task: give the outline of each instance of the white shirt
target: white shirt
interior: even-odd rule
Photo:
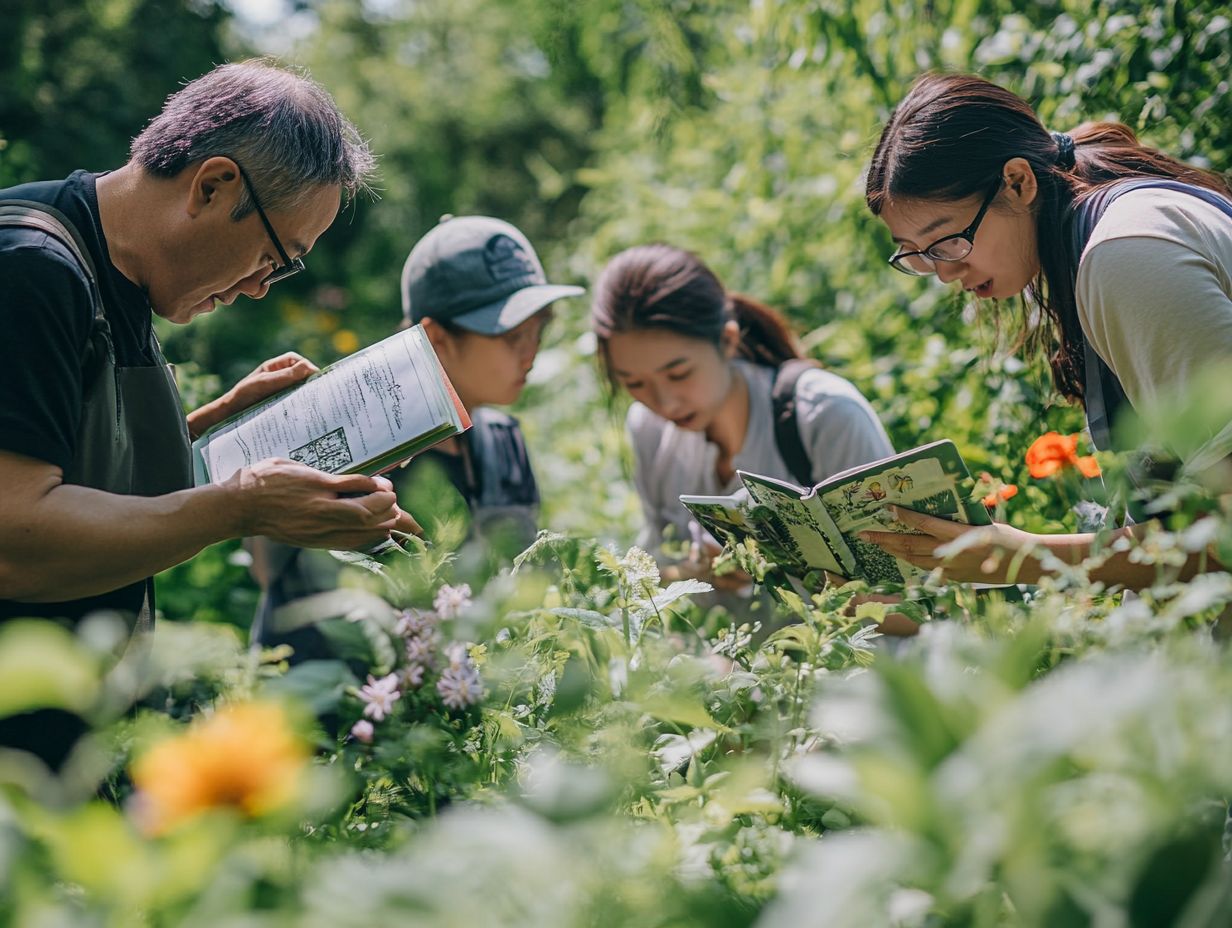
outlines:
[[[629,410],[626,426],[635,456],[635,481],[646,521],[637,543],[653,553],[662,543],[669,525],[676,540],[689,539],[688,525],[692,517],[679,501],[679,495],[726,495],[743,488],[738,476],[722,484],[716,472],[719,450],[702,432],[685,430],[651,412],[646,406],[636,402]],[[888,436],[868,401],[850,382],[830,372],[818,368],[801,374],[796,387],[796,415],[803,445],[811,464],[814,484],[848,468],[894,454]],[[776,370],[739,359],[732,362],[749,387],[749,418],[745,438],[732,463],[732,468],[795,482],[775,443],[772,392]]]
[[[1080,324],[1092,347],[1116,375],[1133,407],[1140,408],[1171,392],[1184,390],[1197,371],[1214,361],[1232,361],[1232,220],[1213,205],[1179,191],[1146,188],[1125,193],[1110,205],[1094,229],[1079,265],[1075,294]],[[1205,442],[1186,462],[1192,469],[1202,469],[1232,452],[1231,422]]]

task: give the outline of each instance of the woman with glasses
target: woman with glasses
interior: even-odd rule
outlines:
[[[887,226],[899,248],[889,261],[899,271],[955,282],[981,300],[1025,299],[1021,344],[1047,351],[1057,391],[1084,405],[1093,441],[1100,450],[1114,448],[1111,425],[1118,412],[1152,401],[1162,393],[1183,389],[1208,365],[1232,359],[1232,203],[1225,180],[1139,143],[1128,126],[1112,123],[1086,123],[1069,134],[1049,133],[1023,99],[974,75],[930,74],[919,79],[891,116],[880,137],[867,175],[867,205]],[[946,563],[948,574],[959,580],[997,580],[981,569],[992,551],[1041,546],[1073,563],[1089,554],[1094,535],[1034,536],[1000,524],[986,531],[988,544],[970,546]],[[908,512],[904,517],[921,535],[869,537],[890,551],[926,567],[941,566],[933,550],[971,529]],[[1152,583],[1156,570],[1119,554],[1107,562],[1097,577],[1132,588]],[[1184,462],[1197,471],[1232,453],[1232,422]],[[1030,557],[1017,579],[1029,582],[1040,569]]]

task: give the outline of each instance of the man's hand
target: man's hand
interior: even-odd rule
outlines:
[[[288,352],[267,361],[243,378],[221,397],[203,406],[188,416],[190,434],[195,438],[214,425],[233,415],[242,411],[261,401],[303,381],[319,370],[315,364],[294,352]]]
[[[347,549],[369,548],[389,538],[391,530],[421,535],[422,530],[410,515],[400,510],[391,484],[386,478],[360,475],[331,475],[291,460],[269,459],[240,470],[223,485],[235,494],[244,517],[244,534],[268,537],[278,541],[303,547]]]

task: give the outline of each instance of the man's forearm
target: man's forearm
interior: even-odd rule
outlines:
[[[155,497],[123,496],[62,483],[45,493],[35,505],[20,512],[5,512],[0,504],[0,598],[30,602],[66,601],[96,595],[133,583],[192,557],[208,545],[244,534],[243,519],[233,491],[219,486],[207,486]]]

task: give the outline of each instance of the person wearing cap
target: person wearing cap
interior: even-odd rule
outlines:
[[[403,327],[422,324],[461,401],[471,415],[472,429],[421,454],[392,478],[399,496],[427,495],[437,516],[450,508],[440,492],[455,494],[459,510],[466,513],[470,524],[457,561],[460,573],[479,576],[532,543],[538,528],[539,492],[518,420],[495,408],[518,400],[534,361],[556,300],[585,293],[582,287],[550,284],[532,245],[516,227],[498,219],[480,216],[444,217],[410,252],[401,275]],[[327,636],[314,624],[300,624],[321,610],[293,608],[302,599],[336,588],[340,568],[337,561],[320,553],[259,540],[253,547],[255,574],[264,591],[253,628],[253,639],[264,645],[289,644],[295,649],[294,662],[330,655]]]

